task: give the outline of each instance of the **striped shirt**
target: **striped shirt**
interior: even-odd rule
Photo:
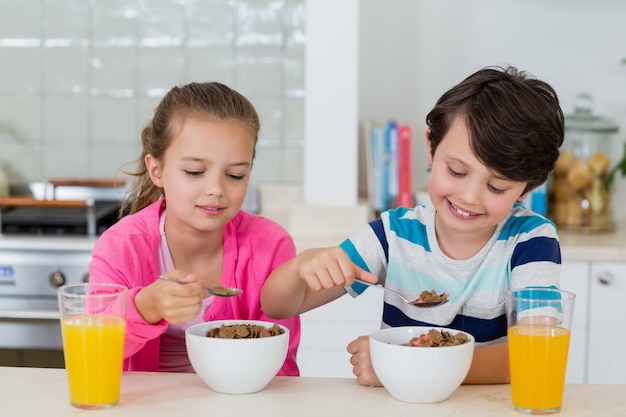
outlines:
[[[435,289],[437,293],[448,293],[450,302],[435,308],[416,308],[405,303],[392,293],[385,292],[381,327],[412,326],[444,326],[468,332],[474,336],[478,345],[505,338],[507,329],[505,305],[505,289],[532,286],[558,286],[561,262],[560,247],[556,227],[547,219],[515,203],[510,213],[497,227],[491,238],[480,251],[469,259],[455,260],[445,255],[438,246],[434,227],[435,209],[431,205],[412,208],[399,208],[385,212],[377,219],[358,229],[340,245],[348,254],[354,263],[378,276],[379,283],[402,294],[408,299],[416,299],[423,290]],[[357,283],[346,289],[353,297],[361,294],[368,286]]]

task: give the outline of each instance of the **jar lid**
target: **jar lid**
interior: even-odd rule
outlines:
[[[566,130],[584,131],[608,133],[613,133],[618,131],[618,125],[614,122],[603,117],[592,114],[592,108],[593,100],[590,94],[584,93],[580,93],[576,98],[574,109],[574,114],[566,115],[565,120],[565,126]]]

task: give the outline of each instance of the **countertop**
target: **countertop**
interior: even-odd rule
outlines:
[[[559,233],[563,261],[626,261],[626,219],[619,219],[616,223],[615,231],[602,233],[585,233],[561,231]]]
[[[0,367],[0,415],[13,417],[44,416],[49,417],[92,414],[100,416],[167,417],[182,415],[186,417],[201,416],[233,416],[276,417],[339,416],[343,417],[394,416],[476,416],[485,417],[522,416],[511,408],[509,384],[462,386],[447,400],[433,404],[412,404],[399,401],[390,396],[384,388],[361,387],[352,378],[327,378],[277,377],[261,392],[245,395],[227,395],[212,392],[196,374],[128,372],[123,375],[120,404],[112,409],[92,412],[75,409],[69,405],[65,369]],[[626,385],[593,385],[573,384],[566,386],[563,405],[559,416],[626,416]]]

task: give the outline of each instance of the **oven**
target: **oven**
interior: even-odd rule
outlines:
[[[0,364],[30,366],[29,358],[40,358],[35,366],[41,366],[42,351],[50,356],[52,361],[58,364],[58,358],[62,356],[62,344],[57,297],[57,288],[65,284],[84,282],[88,280],[88,265],[91,259],[91,251],[98,236],[116,221],[121,201],[125,196],[127,189],[119,180],[82,180],[52,179],[45,182],[29,184],[26,193],[0,198],[0,335]]]

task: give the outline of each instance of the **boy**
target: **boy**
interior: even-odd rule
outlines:
[[[279,318],[294,316],[334,300],[347,292],[356,297],[367,288],[354,279],[381,284],[415,300],[424,289],[449,294],[449,303],[433,308],[417,308],[406,304],[392,294],[385,292],[381,327],[412,325],[455,328],[473,334],[477,342],[473,362],[465,383],[505,383],[509,381],[504,294],[506,289],[530,286],[558,286],[561,258],[557,230],[550,221],[519,205],[529,192],[546,181],[557,160],[564,133],[564,117],[555,91],[547,84],[511,67],[480,69],[445,93],[427,116],[426,142],[430,175],[428,189],[432,205],[386,211],[377,219],[353,232],[340,246],[307,250],[275,270],[266,281],[261,296],[262,309],[269,316]],[[371,366],[368,336],[361,336],[348,345],[353,371],[360,385],[381,386]]]

